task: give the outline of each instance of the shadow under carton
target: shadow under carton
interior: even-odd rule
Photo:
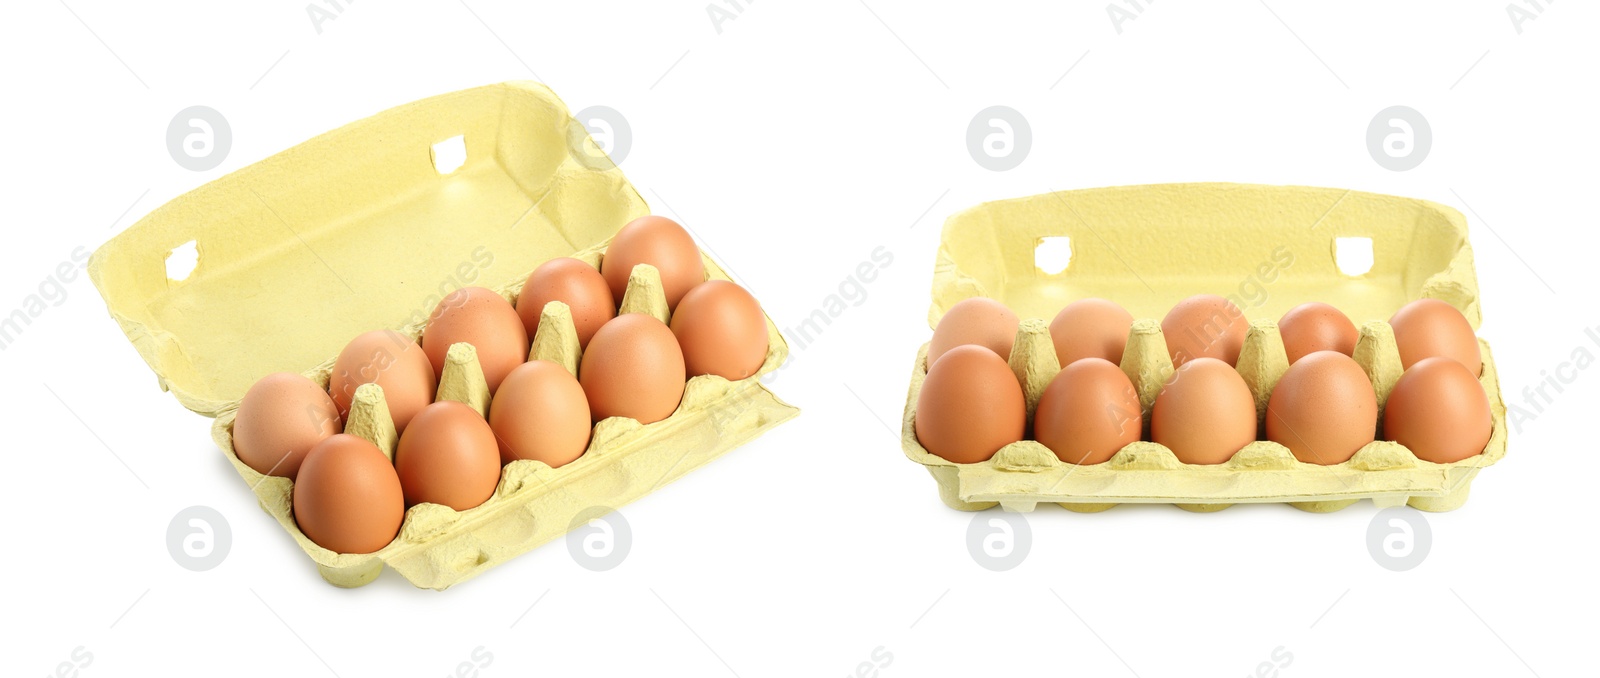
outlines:
[[[1173,368],[1159,321],[1174,304],[1191,295],[1209,293],[1229,297],[1252,322],[1236,368],[1254,394],[1260,431],[1268,398],[1289,365],[1275,320],[1298,304],[1320,300],[1341,309],[1361,330],[1354,356],[1374,385],[1380,410],[1402,372],[1389,317],[1403,305],[1419,298],[1440,298],[1462,311],[1475,331],[1481,323],[1478,287],[1465,221],[1459,211],[1428,201],[1337,189],[1200,183],[1075,190],[983,204],[952,216],[945,223],[935,271],[928,325],[935,328],[949,307],[969,297],[989,297],[1006,304],[1022,318],[1009,362],[1022,383],[1030,422],[1040,394],[1059,370],[1046,323],[1076,298],[1102,297],[1123,305],[1136,318],[1120,365],[1138,392],[1147,440],[1151,406]],[[1325,466],[1300,462],[1283,445],[1259,439],[1216,466],[1183,464],[1166,447],[1148,440],[1129,444],[1103,464],[1068,464],[1035,440],[1017,441],[982,463],[956,464],[926,452],[914,435],[915,408],[926,374],[926,343],[916,357],[903,418],[902,446],[908,458],[927,467],[945,504],[960,510],[1030,511],[1042,501],[1080,512],[1097,512],[1122,503],[1170,503],[1195,512],[1215,511],[1239,503],[1286,503],[1311,512],[1333,512],[1367,497],[1380,506],[1408,505],[1427,511],[1450,511],[1465,502],[1474,476],[1506,454],[1506,413],[1489,344],[1479,338],[1484,368],[1479,376],[1493,415],[1493,433],[1483,453],[1449,465],[1425,461],[1381,435],[1345,463]],[[1371,264],[1343,262],[1342,247],[1371,252]]]
[[[233,418],[244,392],[260,377],[275,371],[301,372],[326,388],[335,357],[349,340],[363,331],[392,327],[415,341],[440,298],[455,288],[477,285],[492,288],[513,303],[526,277],[543,261],[568,255],[597,266],[612,235],[649,208],[555,95],[539,83],[510,82],[436,96],[400,106],[334,130],[191,191],[154,211],[95,252],[88,269],[111,314],[168,391],[194,412],[214,417],[213,437],[260,501],[336,586],[353,587],[373,581],[386,563],[419,588],[445,589],[571,530],[575,522],[635,500],[795,416],[799,411],[775,397],[758,379],[783,363],[788,347],[768,318],[769,352],[757,375],[734,383],[711,375],[691,378],[673,416],[645,426],[625,417],[599,421],[584,456],[557,469],[529,459],[505,465],[495,494],[481,506],[461,512],[430,503],[411,506],[393,543],[371,554],[338,554],[310,542],[293,521],[291,480],[259,474],[236,458],[232,443]],[[569,309],[555,301],[544,308],[529,354],[576,371],[580,355]],[[487,411],[491,399],[471,345],[452,346],[437,396]],[[371,440],[392,457],[396,436],[379,387],[359,387],[344,430]],[[643,264],[633,272],[622,306],[668,320],[658,274]],[[168,279],[165,258],[192,242],[199,261],[183,280]],[[465,149],[465,163],[436,162],[435,145],[455,141]],[[702,252],[708,280],[729,277]]]

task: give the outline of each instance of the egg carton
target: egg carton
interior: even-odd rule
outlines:
[[[318,546],[299,531],[292,514],[292,480],[260,474],[236,458],[231,428],[242,395],[257,378],[275,371],[301,372],[326,388],[335,357],[346,342],[363,331],[391,327],[416,340],[440,297],[459,286],[488,286],[513,303],[525,279],[542,261],[568,255],[598,266],[613,233],[649,208],[553,93],[536,83],[508,82],[419,100],[334,130],[185,194],[159,208],[95,252],[88,268],[112,315],[167,390],[189,409],[214,418],[212,436],[248,486],[332,584],[348,588],[369,583],[388,565],[417,587],[444,590],[669,483],[799,414],[758,380],[784,362],[788,346],[768,317],[768,354],[756,375],[736,382],[710,375],[689,378],[681,403],[669,418],[647,425],[619,416],[597,422],[586,453],[558,469],[530,459],[506,464],[492,498],[465,512],[427,503],[409,507],[394,542],[371,554],[338,554]],[[582,355],[569,308],[553,301],[542,310],[529,358],[552,360],[576,374]],[[436,396],[488,412],[491,396],[471,344],[451,346]],[[398,439],[379,386],[359,386],[343,430],[368,439],[392,457]],[[670,320],[658,272],[642,264],[633,270],[619,309]],[[166,260],[185,243],[195,247],[199,260],[187,276],[169,277]],[[702,252],[707,279],[729,279],[723,269]]]
[[[1462,311],[1475,331],[1481,323],[1477,283],[1465,220],[1459,212],[1434,202],[1337,189],[1203,183],[1120,187],[1060,192],[981,205],[950,217],[944,228],[932,287],[931,328],[953,304],[970,297],[990,297],[1007,304],[1022,318],[1008,363],[1024,388],[1029,429],[1040,394],[1060,370],[1047,324],[1059,309],[1077,298],[1102,297],[1118,302],[1136,316],[1120,366],[1140,396],[1144,435],[1098,465],[1063,463],[1050,449],[1030,439],[1011,443],[982,463],[958,464],[929,453],[915,437],[916,403],[926,376],[927,343],[917,353],[903,418],[902,447],[908,458],[927,467],[945,504],[959,510],[1031,511],[1042,501],[1087,514],[1125,503],[1163,503],[1198,512],[1216,511],[1240,503],[1285,503],[1310,512],[1333,512],[1368,498],[1381,507],[1406,504],[1424,511],[1448,511],[1462,506],[1479,471],[1504,457],[1507,439],[1505,409],[1489,344],[1478,338],[1484,366],[1479,376],[1493,415],[1492,435],[1483,453],[1448,465],[1421,460],[1403,445],[1382,439],[1381,415],[1377,439],[1340,465],[1300,463],[1285,446],[1264,439],[1251,442],[1221,465],[1184,464],[1166,446],[1148,441],[1151,407],[1173,369],[1159,320],[1172,305],[1193,294],[1212,293],[1233,299],[1251,322],[1236,368],[1253,394],[1261,432],[1267,401],[1289,364],[1275,319],[1300,302],[1323,301],[1343,310],[1361,328],[1354,356],[1373,384],[1380,412],[1403,369],[1388,318],[1409,300],[1439,298]],[[1372,252],[1368,271],[1340,269],[1358,264],[1363,252]],[[1055,256],[1070,251],[1070,261],[1057,271]]]

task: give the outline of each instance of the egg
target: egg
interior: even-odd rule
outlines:
[[[1161,323],[1162,331],[1175,367],[1197,358],[1205,357],[1218,359],[1231,366],[1236,363],[1250,325],[1242,311],[1231,302],[1220,296],[1204,294],[1190,297],[1180,302],[1171,309]]]
[[[422,345],[437,377],[442,377],[447,351],[454,343],[467,343],[473,345],[491,393],[495,392],[509,371],[528,360],[529,339],[521,318],[514,307],[494,291],[480,287],[465,287],[450,293],[436,307],[423,330]]]
[[[1438,463],[1451,463],[1477,455],[1485,449],[1492,434],[1493,418],[1487,396],[1476,376],[1458,361],[1444,357],[1423,358],[1407,369],[1397,381],[1386,402],[1383,423],[1385,437],[1406,446],[1418,459]]]
[[[1187,361],[1174,371],[1155,400],[1151,416],[1151,439],[1170,449],[1181,462],[1189,464],[1219,464],[1227,461],[1242,448],[1255,440],[1257,425],[1254,399],[1244,380],[1231,365],[1216,358],[1198,357]]]
[[[623,298],[629,276],[635,266],[642,263],[654,266],[660,275],[669,309],[674,309],[688,291],[705,280],[704,265],[698,247],[688,233],[679,224],[665,217],[651,215],[638,218],[624,226],[613,239],[603,255],[600,270],[619,304]]]
[[[1005,361],[987,347],[963,345],[949,349],[929,370],[918,397],[914,423],[915,435],[920,444],[932,454],[956,463],[974,463],[988,460],[1003,447],[1024,437],[1026,423],[1025,402],[1021,385]]]
[[[1407,369],[1428,357],[1446,357],[1461,363],[1474,377],[1481,372],[1481,358],[1479,345],[1473,329],[1463,314],[1453,306],[1441,300],[1426,298],[1411,302],[1395,313],[1389,321],[1393,329],[1403,368]]]
[[[1350,357],[1337,351],[1325,350],[1307,354],[1290,366],[1274,388],[1268,402],[1265,427],[1267,439],[1284,445],[1300,461],[1313,464],[1332,465],[1348,461],[1360,449],[1375,439],[1378,416],[1376,396],[1370,380],[1363,369]]]
[[[759,303],[746,290],[731,282],[712,279],[695,287],[685,295],[672,315],[670,327],[682,350],[688,376],[715,375],[731,380],[740,380],[755,374],[765,360],[768,348],[768,338],[766,320]]]
[[[956,303],[943,315],[934,331],[928,350],[926,365],[930,368],[948,351],[957,346],[972,344],[987,348],[1004,360],[1008,360],[1018,330],[1019,320],[1015,313],[1003,304],[990,298],[975,297]]]
[[[618,316],[601,327],[582,356],[578,378],[587,397],[592,419],[597,422],[608,417],[630,417],[645,425],[671,417],[681,401],[686,381],[684,356],[671,329],[653,317],[636,312]]]
[[[1289,310],[1278,322],[1280,332],[1289,362],[1293,363],[1308,354],[1319,351],[1335,351],[1351,357],[1359,336],[1357,328],[1346,315],[1333,306],[1318,301],[1299,305]]]
[[[586,450],[591,434],[590,412],[584,391],[575,377],[559,364],[536,359],[517,367],[506,377],[490,406],[489,423],[497,440],[502,464],[521,459],[539,460],[552,468],[562,466],[580,457]]]
[[[299,374],[280,372],[261,377],[245,394],[237,411],[232,431],[234,451],[240,460],[259,473],[294,479],[307,453],[317,444],[340,431],[342,426],[338,408],[326,391],[309,379]]]
[[[293,516],[302,533],[318,545],[337,553],[362,554],[377,551],[392,542],[402,525],[406,507],[400,480],[389,460],[374,444],[357,436],[340,433],[327,438],[312,448],[302,463],[292,491]]]
[[[1115,364],[1120,364],[1134,317],[1116,302],[1095,298],[1087,298],[1075,301],[1063,308],[1050,323],[1049,330],[1060,367],[1065,367],[1077,360],[1085,358],[1100,358]]]
[[[613,295],[603,275],[595,268],[580,260],[564,257],[549,260],[537,267],[524,283],[516,302],[516,310],[522,321],[526,336],[530,339],[535,336],[543,309],[549,301],[561,301],[570,308],[580,346],[585,347],[599,327],[616,315],[619,299]]]
[[[378,330],[357,335],[339,354],[330,375],[330,393],[342,418],[347,418],[356,388],[362,384],[376,383],[382,390],[396,429],[403,432],[411,419],[434,399],[437,381],[433,367],[420,345],[394,330]]]
[[[1117,365],[1098,357],[1086,357],[1071,362],[1056,375],[1039,397],[1034,420],[1034,439],[1051,450],[1064,462],[1079,464],[1098,464],[1108,460],[1123,447],[1140,439],[1142,429],[1141,406],[1132,383]]]
[[[498,483],[501,468],[499,447],[490,425],[473,408],[458,402],[445,400],[430,405],[421,411],[400,437],[394,463],[407,504],[432,503],[462,511],[479,506],[492,496]]]

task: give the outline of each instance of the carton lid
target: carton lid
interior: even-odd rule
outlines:
[[[168,391],[190,410],[213,417],[233,405],[260,376],[277,371],[306,372],[333,358],[354,335],[377,328],[399,329],[425,319],[443,295],[461,286],[505,287],[519,281],[542,261],[601,244],[633,218],[649,213],[644,201],[550,90],[534,82],[508,82],[432,97],[396,107],[322,135],[193,190],[160,207],[95,251],[88,269],[111,314]],[[169,275],[168,256],[190,250],[198,257],[191,272]]]
[[[1290,307],[1317,300],[1342,309],[1358,327],[1368,321],[1389,319],[1402,305],[1423,297],[1439,298],[1461,309],[1475,330],[1480,324],[1478,285],[1464,217],[1455,209],[1430,201],[1342,189],[1221,183],[1186,183],[1073,190],[982,204],[951,216],[944,225],[933,284],[930,328],[956,303],[972,296],[987,296],[1006,304],[1022,317],[1049,320],[1067,303],[1085,297],[1102,297],[1119,303],[1137,318],[1161,319],[1176,302],[1194,294],[1216,294],[1233,300],[1251,320],[1278,320]]]

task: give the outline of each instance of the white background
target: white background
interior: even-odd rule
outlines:
[[[536,78],[576,109],[605,104],[625,114],[634,135],[623,169],[656,211],[677,217],[755,292],[780,327],[793,329],[881,245],[894,261],[772,384],[805,412],[796,420],[623,510],[633,532],[632,555],[615,571],[588,572],[557,541],[444,593],[416,590],[390,571],[362,590],[333,589],[264,511],[208,438],[208,423],[161,392],[84,275],[3,351],[6,515],[0,661],[9,675],[46,675],[80,647],[94,658],[79,675],[449,675],[479,647],[494,657],[479,675],[849,675],[879,647],[893,659],[878,675],[1249,675],[1276,651],[1294,656],[1281,675],[1565,675],[1593,662],[1594,429],[1599,375],[1584,371],[1512,437],[1507,458],[1481,475],[1461,511],[1428,515],[1433,549],[1419,568],[1398,574],[1378,567],[1365,546],[1371,503],[1320,516],[1281,506],[1241,506],[1208,516],[1155,505],[1081,516],[1047,506],[1029,516],[1033,548],[1020,568],[997,574],[977,566],[964,543],[971,516],[944,508],[926,471],[904,458],[897,437],[910,362],[927,335],[928,286],[942,218],[985,200],[1104,185],[1209,180],[1347,187],[1437,200],[1468,214],[1484,296],[1482,334],[1493,344],[1509,404],[1582,348],[1600,354],[1583,329],[1600,326],[1594,303],[1594,7],[1560,2],[1515,25],[1505,2],[1157,2],[1117,28],[1103,3],[978,2],[961,9],[887,0],[733,4],[714,23],[704,3],[356,2],[317,27],[303,2],[173,3],[32,0],[9,4],[1,26],[6,243],[0,250],[0,312],[11,313],[81,246],[88,251],[169,199],[321,132],[413,99],[491,82]],[[1364,133],[1375,112],[1397,103],[1421,110],[1433,128],[1433,151],[1416,170],[1389,172],[1368,156]],[[195,104],[216,107],[231,123],[234,147],[218,169],[196,173],[177,166],[164,147],[168,120]],[[232,528],[233,548],[220,568],[198,574],[178,567],[164,545],[168,520],[192,504],[216,508]],[[989,105],[1013,106],[1032,122],[1032,152],[1010,172],[985,171],[966,153],[966,124]]]

